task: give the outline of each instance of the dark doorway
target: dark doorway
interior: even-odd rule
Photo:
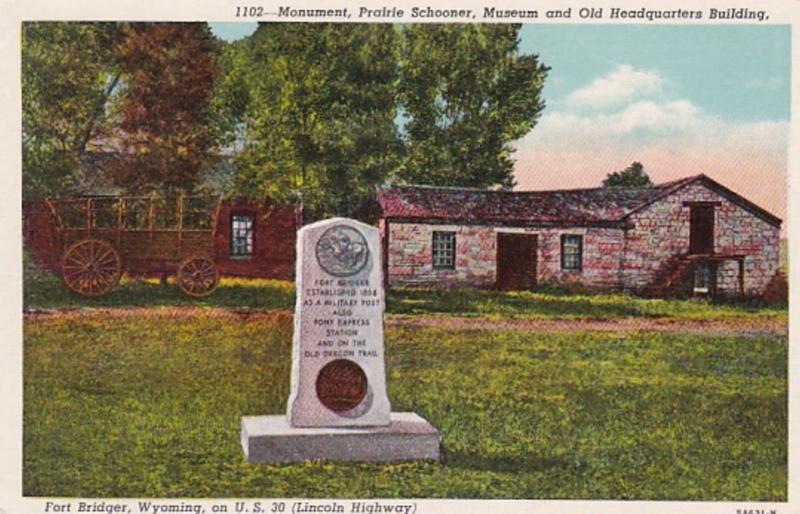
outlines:
[[[498,233],[497,238],[497,272],[496,285],[499,290],[527,290],[535,288],[537,271],[537,235],[521,234]]]
[[[689,254],[712,254],[714,251],[714,205],[706,205],[699,204],[695,205],[691,205],[690,230],[690,241]]]
[[[695,266],[693,281],[693,293],[696,295],[706,295],[704,296],[714,297],[716,293],[717,273],[717,263],[713,262],[700,262]]]

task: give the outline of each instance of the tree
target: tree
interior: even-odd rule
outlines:
[[[533,128],[544,106],[541,93],[549,68],[540,63],[537,56],[518,54],[520,25],[502,24],[418,24],[405,27],[400,88],[403,109],[408,121],[405,127],[405,141],[407,156],[400,178],[407,183],[478,187],[499,186],[509,189],[513,187],[513,141],[523,136]]]
[[[629,166],[621,171],[609,173],[603,181],[603,187],[649,187],[654,184],[644,170],[643,165],[639,162],[634,162]]]
[[[225,98],[219,101],[236,119],[236,123],[226,123],[229,128],[235,126],[244,145],[236,157],[236,171],[232,195],[296,202],[316,216],[339,215],[368,218],[376,184],[381,184],[398,163],[400,146],[396,123],[397,31],[393,26],[381,24],[270,24],[261,25],[240,49],[247,57],[229,57],[231,78]]]
[[[245,124],[247,120],[247,110],[252,100],[248,78],[250,71],[250,65],[247,45],[249,40],[245,39],[231,43],[221,43],[216,58],[218,73],[211,102],[212,122],[219,143],[223,146],[234,147],[242,142],[245,131]]]
[[[211,123],[211,101],[217,70],[214,58],[215,42],[206,23],[132,23],[125,26],[123,40],[118,49],[121,69],[124,74],[122,117],[119,126],[122,147],[118,157],[108,170],[114,182],[130,193],[146,193],[157,192],[168,195],[192,191],[198,183],[203,167],[213,162],[217,154],[216,138]]]
[[[111,23],[41,22],[25,22],[22,27],[22,149],[23,197],[28,199],[69,194],[73,186],[72,179],[81,159],[92,139],[100,136],[108,127],[109,104],[119,84],[120,74],[114,52],[120,33],[119,25]]]

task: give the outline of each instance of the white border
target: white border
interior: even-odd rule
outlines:
[[[26,20],[252,21],[235,17],[235,5],[318,7],[324,6],[349,7],[354,13],[361,4],[373,7],[396,6],[409,10],[412,5],[445,8],[469,8],[481,13],[483,5],[544,11],[558,8],[605,7],[702,10],[745,7],[755,10],[767,10],[771,18],[762,24],[792,24],[792,56],[800,56],[800,1],[691,1],[618,0],[575,2],[552,0],[517,2],[510,0],[463,1],[437,0],[414,2],[409,0],[356,2],[352,0],[332,1],[311,0],[288,2],[260,2],[209,0],[181,0],[168,2],[148,0],[78,0],[56,3],[45,0],[3,0],[0,22],[0,144],[3,166],[0,176],[0,237],[6,242],[0,255],[0,281],[3,301],[0,317],[0,365],[3,371],[0,375],[0,452],[0,513],[43,512],[47,499],[21,497],[22,385],[21,205],[20,102],[20,22]],[[667,502],[523,500],[416,500],[417,512],[460,513],[465,511],[562,513],[567,512],[620,513],[637,512],[668,513],[737,514],[737,510],[774,509],[779,513],[800,512],[798,469],[798,441],[793,429],[797,424],[797,401],[799,356],[795,350],[797,336],[790,326],[790,353],[789,396],[790,406],[788,503],[744,502]],[[797,128],[800,112],[797,104],[799,76],[797,67],[793,67],[788,190],[788,228],[790,255],[794,254],[800,231],[800,226],[795,221],[800,203],[800,169],[800,140]],[[800,290],[800,269],[790,266],[790,319],[797,318]],[[631,22],[571,19],[567,24],[597,23],[643,23],[637,19]],[[663,23],[668,24],[710,24],[708,19]],[[747,24],[753,21],[745,20],[713,24]],[[565,23],[540,18],[534,23]],[[208,507],[215,500],[197,500]],[[403,23],[422,20],[383,20]],[[388,503],[408,503],[404,500],[389,500]]]

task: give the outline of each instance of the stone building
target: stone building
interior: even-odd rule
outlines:
[[[761,296],[779,272],[780,219],[703,174],[646,188],[606,188],[518,192],[415,186],[388,186],[380,189],[378,198],[383,213],[379,223],[383,234],[385,275],[388,285],[461,285],[505,289],[530,289],[542,284],[574,284],[604,290],[625,290],[656,296],[690,295]]]

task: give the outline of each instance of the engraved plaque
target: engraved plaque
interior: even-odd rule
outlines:
[[[360,272],[366,264],[369,256],[369,249],[365,238],[357,228],[342,224],[328,228],[317,241],[316,248],[316,259],[321,268],[329,274],[338,277],[346,277],[354,275]]]
[[[362,368],[353,361],[346,359],[337,359],[326,364],[319,372],[316,382],[316,390],[318,398],[323,405],[334,412],[345,412],[353,409],[361,403],[367,394],[367,378]]]

